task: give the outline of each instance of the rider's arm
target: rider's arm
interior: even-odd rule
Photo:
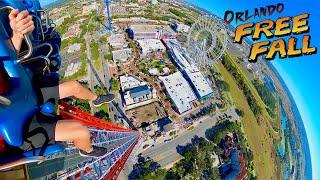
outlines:
[[[14,46],[17,52],[19,52],[21,48],[22,43],[24,38],[23,35],[32,32],[34,29],[34,23],[31,15],[29,15],[28,11],[21,11],[19,14],[19,11],[15,9],[16,10],[12,10],[9,15],[10,25],[13,31],[13,34],[11,39]]]

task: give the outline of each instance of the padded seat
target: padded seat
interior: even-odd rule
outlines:
[[[23,133],[24,135],[24,128],[28,120],[29,120],[33,117],[35,113],[39,111],[37,96],[36,96],[32,87],[29,77],[21,65],[12,60],[10,61],[3,61],[4,67],[9,75],[10,87],[11,91],[1,96],[5,97],[11,101],[11,106],[6,106],[0,105],[0,134],[9,145],[14,146],[21,146],[24,141]]]

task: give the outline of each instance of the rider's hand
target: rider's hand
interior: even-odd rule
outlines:
[[[18,10],[15,9],[11,11],[9,15],[10,25],[13,31],[13,38],[16,39],[22,39],[24,38],[23,35],[29,33],[33,31],[35,27],[34,28],[34,23],[31,15],[29,15],[28,11],[25,10],[20,12],[20,14]]]

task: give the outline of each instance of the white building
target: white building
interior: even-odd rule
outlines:
[[[76,62],[78,63],[72,63],[68,65],[64,75],[64,77],[68,77],[73,75],[74,74],[79,70],[81,66],[81,62]]]
[[[118,5],[120,4],[115,3],[111,3],[110,6],[111,14],[114,15],[124,15],[129,13],[129,12],[126,7],[122,6]],[[105,9],[103,13],[105,15],[106,15],[107,9]]]
[[[160,73],[158,69],[156,68],[152,68],[148,70],[151,75],[159,75]]]
[[[135,40],[142,39],[159,39],[172,38],[176,38],[176,34],[169,26],[151,25],[140,24],[138,25],[131,25],[129,29],[129,36]]]
[[[181,72],[188,82],[199,99],[202,100],[212,96],[213,95],[213,91],[207,80],[198,68],[191,60],[189,56],[186,53],[181,47],[179,43],[175,40],[169,39],[165,39],[167,40],[163,40],[169,49],[169,55],[170,57],[178,67]]]
[[[120,61],[124,62],[128,60],[128,58],[130,58],[132,53],[132,49],[131,48],[127,48],[125,49],[124,49],[112,51],[112,57],[113,61]]]
[[[157,0],[151,0],[151,4],[155,5],[159,3],[158,2]]]
[[[147,57],[147,54],[154,52],[165,52],[166,48],[165,47],[159,39],[141,39],[136,41],[138,42],[138,43],[141,48],[142,52],[142,54],[141,55],[145,57],[146,55]]]
[[[181,32],[183,32],[188,33],[190,28],[190,26],[184,24],[178,23],[174,24],[176,25],[176,31]]]
[[[81,33],[81,23],[78,23],[74,24],[69,27],[68,26],[68,30],[64,35],[63,33],[62,40],[67,39],[73,37],[79,37]]]
[[[159,78],[162,82],[165,87],[167,92],[175,106],[175,109],[181,114],[187,111],[192,109],[192,102],[196,100],[197,99],[191,88],[186,80],[179,71],[175,73],[168,76],[160,76]]]
[[[73,53],[79,51],[80,51],[81,45],[80,43],[76,43],[71,45],[70,45],[67,50],[67,53]]]
[[[126,75],[120,76],[121,90],[124,91],[140,86],[148,85],[146,84],[148,83],[144,81],[137,77],[133,75],[129,74],[130,75]]]
[[[125,40],[125,38],[124,34],[113,34],[107,38],[108,42],[112,48],[119,49],[125,48],[129,45],[128,44]]]
[[[125,105],[126,110],[130,109],[144,105],[151,103],[157,97],[156,92],[148,83],[135,76],[130,74],[131,75],[126,75],[120,76],[120,79],[121,89]]]
[[[204,75],[200,72],[198,68],[194,69],[187,69],[185,70],[186,78],[190,84],[198,98],[201,100],[205,99],[212,96],[213,95],[213,91]]]
[[[66,18],[70,18],[71,17],[68,13],[68,15],[63,16],[55,20],[55,22],[56,26],[60,26],[64,21]]]

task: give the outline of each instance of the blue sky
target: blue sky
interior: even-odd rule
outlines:
[[[320,58],[319,54],[309,56],[303,56],[295,58],[291,58],[280,60],[275,60],[272,62],[284,80],[294,98],[301,115],[305,127],[309,142],[313,172],[313,179],[320,179],[320,158],[319,154],[320,144],[320,95],[319,97],[320,89]],[[285,8],[281,15],[275,14],[267,18],[276,19],[279,17],[288,16],[295,16],[304,13],[309,13],[310,15],[309,19],[310,33],[312,37],[311,44],[313,46],[318,47],[318,53],[320,50],[320,33],[319,29],[320,25],[320,6],[318,1],[314,0],[305,1],[289,0],[282,1],[266,0],[253,1],[251,0],[244,0],[238,3],[233,0],[188,0],[188,1],[208,10],[223,18],[224,14],[226,10],[239,11],[245,11],[247,8],[251,13],[255,7],[260,7],[284,2]],[[266,19],[265,18],[258,18],[253,21],[260,21]]]
[[[42,7],[47,5],[55,1],[59,1],[57,0],[39,0],[39,2],[40,2]]]

